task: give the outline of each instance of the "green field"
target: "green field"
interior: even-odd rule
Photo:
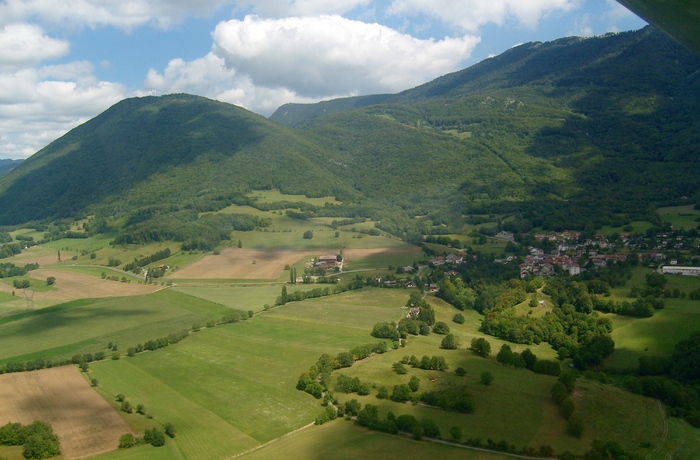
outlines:
[[[129,347],[185,329],[191,328],[194,323],[205,323],[210,320],[219,319],[230,311],[228,307],[172,291],[164,290],[145,296],[74,301],[40,310],[34,310],[0,320],[0,363],[34,360],[38,358],[65,358],[77,353],[93,353],[105,350],[109,342],[117,343],[123,352]]]
[[[663,220],[671,223],[674,229],[685,229],[685,230],[697,228],[700,223],[700,212],[691,205],[684,206],[680,206],[663,208],[659,208],[657,211]]]
[[[349,421],[338,420],[321,426],[313,426],[285,437],[240,457],[245,460],[255,460],[289,458],[319,460],[331,458],[340,459],[362,458],[368,460],[384,460],[394,458],[418,459],[471,460],[504,460],[510,458],[502,455],[481,452],[424,441],[419,441],[372,431],[360,427]]]
[[[249,284],[245,286],[209,287],[200,287],[178,286],[171,289],[188,295],[224,305],[228,307],[245,311],[251,310],[255,312],[262,311],[265,304],[273,306],[277,298],[281,293],[281,285],[277,284]],[[289,293],[297,291],[306,291],[325,286],[316,284],[300,284],[286,286]],[[182,280],[178,280],[179,285]]]
[[[616,344],[615,351],[605,362],[606,366],[622,370],[637,367],[639,357],[658,355],[669,356],[676,342],[688,337],[693,333],[700,330],[700,302],[696,300],[664,298],[665,308],[656,311],[653,317],[647,318],[636,318],[611,314],[607,315],[613,322],[613,329],[612,336]],[[632,279],[628,281],[625,287],[613,289],[613,299],[632,301],[628,296],[633,285],[643,285],[645,281],[645,274],[652,272],[648,269],[638,268],[633,271]],[[666,276],[668,282],[665,289],[670,290],[677,288],[681,291],[686,292],[700,288],[700,278],[684,276]]]
[[[461,338],[462,346],[459,350],[443,350],[439,348],[442,336],[435,334],[410,338],[407,346],[394,353],[376,356],[336,372],[358,377],[376,387],[385,386],[391,391],[394,385],[407,382],[413,374],[421,380],[420,392],[465,384],[476,403],[476,411],[471,415],[377,399],[375,390],[368,396],[336,394],[340,401],[355,398],[363,403],[379,404],[381,412],[393,411],[396,415],[413,414],[419,419],[425,417],[433,419],[439,426],[444,437],[449,437],[450,426],[459,426],[465,438],[492,438],[497,442],[503,439],[519,447],[526,446],[538,449],[542,445],[550,445],[559,453],[567,450],[583,454],[592,439],[608,437],[611,432],[617,433],[612,438],[619,440],[626,448],[636,450],[642,442],[650,438],[659,440],[663,431],[662,420],[654,400],[633,395],[616,388],[595,383],[580,382],[575,397],[576,409],[582,411],[587,431],[581,441],[566,434],[566,422],[549,398],[549,390],[557,378],[537,374],[527,370],[505,367],[495,362],[495,356],[503,342],[492,337],[486,337],[492,347],[492,356],[485,360],[465,349],[474,337],[484,337],[478,331],[479,315],[471,311],[464,312],[466,324],[458,325],[450,321],[454,309],[441,302],[435,301],[436,319],[448,322],[452,332]],[[427,356],[437,355],[445,357],[450,367],[450,371],[442,372],[412,369],[405,375],[398,375],[391,370],[391,365],[404,355]],[[540,358],[554,359],[554,353],[547,344],[528,347]],[[490,387],[480,384],[480,374],[487,371],[496,377]],[[461,366],[467,371],[467,376],[459,377],[452,371]],[[523,351],[526,346],[510,344],[515,351]],[[611,423],[616,425],[612,431]]]
[[[134,404],[144,404],[158,423],[172,422],[177,426],[178,434],[175,441],[188,458],[217,458],[243,451],[281,436],[313,421],[320,410],[318,401],[295,388],[298,376],[309,368],[322,353],[336,354],[361,344],[375,342],[368,332],[374,322],[395,319],[401,314],[397,304],[405,301],[403,296],[396,296],[393,291],[365,290],[335,297],[333,302],[317,299],[292,304],[269,311],[244,322],[205,329],[182,342],[154,352],[146,352],[131,358],[96,363],[91,366],[90,377],[99,379],[101,391],[110,396],[122,393]]]
[[[257,190],[247,195],[251,198],[253,198],[262,203],[268,203],[285,201],[294,202],[301,202],[317,206],[323,206],[327,203],[336,205],[341,203],[333,197],[329,197],[309,198],[304,195],[290,195],[281,193],[279,190]]]

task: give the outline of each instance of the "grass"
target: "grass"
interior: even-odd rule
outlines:
[[[68,303],[4,318],[0,324],[0,363],[23,361],[39,358],[66,358],[78,353],[93,353],[105,349],[108,342],[118,343],[123,349],[185,329],[189,329],[196,322],[205,323],[209,320],[221,318],[229,311],[228,307],[172,291],[165,290],[146,296],[68,302]]]
[[[694,209],[693,205],[688,205],[682,206],[660,208],[657,211],[662,219],[662,220],[670,222],[674,229],[686,229],[684,230],[695,229],[699,225],[700,211]]]
[[[287,195],[282,193],[278,190],[260,190],[252,192],[247,196],[253,198],[262,203],[271,203],[284,201],[297,202],[302,202],[316,206],[323,206],[327,203],[335,205],[342,204],[334,198],[336,197],[329,197],[309,198],[304,195]]]
[[[402,266],[411,265],[415,262],[424,259],[423,251],[416,247],[403,243],[390,246],[383,250],[379,250],[375,252],[369,253],[362,257],[353,259],[352,257],[348,258],[344,270],[352,270],[375,269],[386,268],[390,266]],[[367,237],[363,239],[379,239],[383,237]]]
[[[660,355],[669,356],[673,350],[674,344],[700,329],[700,310],[698,301],[675,299],[665,299],[666,308],[655,312],[654,316],[647,318],[635,318],[613,315],[608,315],[613,321],[613,328],[612,337],[616,345],[615,352],[605,361],[605,365],[614,368],[626,369],[637,366],[639,357],[647,355]]]
[[[368,460],[383,460],[389,458],[432,459],[457,460],[504,460],[510,458],[503,455],[480,452],[422,441],[417,441],[368,430],[348,421],[338,420],[321,426],[313,426],[285,437],[254,451],[240,457],[245,460],[256,460],[280,458],[301,458],[309,460],[333,458],[341,459],[354,458],[362,458]]]
[[[223,451],[229,456],[278,437],[313,421],[320,410],[319,402],[307,394],[295,389],[297,377],[309,368],[322,353],[336,354],[357,345],[377,341],[368,335],[372,322],[396,319],[398,299],[392,291],[381,291],[377,289],[350,293],[335,297],[336,303],[325,303],[318,299],[295,303],[272,310],[244,322],[205,329],[182,342],[154,352],[143,353],[131,358],[96,363],[91,368],[90,376],[99,379],[101,390],[110,396],[123,392],[133,405],[143,403],[158,423],[173,422],[179,432],[174,441],[189,458],[220,458]],[[322,320],[313,320],[323,314]]]
[[[152,369],[152,359],[161,360],[163,353],[145,353],[135,358],[101,362],[93,365],[90,376],[100,380],[100,389],[111,401],[115,400],[116,394],[123,393],[132,405],[143,404],[156,421],[162,424],[169,422],[175,426],[177,431],[176,443],[183,453],[185,458],[198,459],[223,458],[230,453],[256,446],[257,442],[238,430],[211,410],[177,391],[172,385],[170,379],[163,379],[163,375],[155,376],[147,372]],[[187,363],[182,364],[187,368]]]
[[[632,368],[637,366],[639,357],[646,356],[660,355],[669,356],[676,342],[687,337],[692,333],[700,330],[700,302],[687,299],[668,299],[663,299],[665,303],[665,308],[655,312],[654,316],[647,318],[636,318],[611,314],[605,315],[611,319],[613,323],[612,337],[616,345],[615,350],[612,355],[605,360],[605,367],[624,370]],[[628,296],[633,285],[645,285],[645,276],[651,270],[643,268],[635,268],[631,278],[624,287],[613,289],[613,298],[619,301],[633,301]],[[672,290],[677,287],[680,291],[688,292],[700,287],[700,277],[666,276],[668,282],[666,288]]]
[[[281,285],[248,285],[246,286],[210,287],[185,287],[178,286],[173,288],[175,291],[227,306],[228,307],[245,311],[251,310],[255,312],[262,311],[265,304],[274,305],[276,299],[281,293]],[[288,285],[287,290],[291,293],[297,291],[307,291],[324,285],[307,284],[309,285],[299,284],[297,285]]]

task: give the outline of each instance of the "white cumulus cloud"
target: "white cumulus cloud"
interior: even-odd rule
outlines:
[[[89,27],[112,26],[130,29],[145,24],[152,23],[164,28],[179,22],[188,15],[207,15],[224,5],[234,3],[230,0],[73,0],[67,3],[54,0],[3,0],[0,4],[0,23],[22,21],[30,19],[49,24],[69,25],[75,27]]]
[[[45,35],[39,26],[25,23],[13,23],[3,26],[0,30],[0,69],[14,67],[33,65],[43,60],[61,57],[68,53],[70,47],[68,42],[52,38]]]
[[[567,12],[579,6],[583,0],[440,0],[393,0],[388,10],[391,14],[400,15],[426,15],[439,20],[454,27],[471,32],[475,32],[488,23],[503,24],[508,21],[513,20],[528,28],[536,27],[540,19],[552,13],[559,11]]]
[[[90,119],[125,97],[124,90],[121,85],[96,79],[92,74],[92,64],[85,62],[74,62],[66,65],[31,68],[0,72],[0,158],[20,158],[27,157],[79,124]]]
[[[466,59],[479,41],[477,37],[468,36],[452,38],[421,40],[379,24],[370,24],[333,15],[310,17],[293,17],[278,19],[265,19],[250,15],[241,20],[232,20],[218,24],[213,34],[215,54],[224,60],[226,67],[248,77],[254,85],[269,88],[285,88],[303,97],[316,98],[340,94],[344,95],[399,91],[416,85],[458,68],[460,62]]]

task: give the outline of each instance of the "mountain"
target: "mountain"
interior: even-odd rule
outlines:
[[[207,199],[225,196],[251,188],[278,188],[286,193],[308,193],[314,195],[352,195],[352,190],[340,177],[328,181],[330,163],[327,155],[315,143],[307,141],[303,135],[236,106],[189,95],[176,95],[127,99],[56,140],[20,165],[0,183],[0,224],[12,224],[50,217],[66,217],[97,207],[113,206],[131,210],[136,208],[161,204],[191,206]]]
[[[346,204],[334,210],[337,215],[374,217],[385,230],[403,236],[441,230],[443,224],[459,232],[465,215],[499,214],[512,229],[547,228],[593,229],[609,223],[621,225],[632,220],[653,218],[653,207],[699,201],[697,179],[700,174],[700,59],[649,26],[639,31],[588,38],[569,37],[546,43],[527,43],[470,67],[398,94],[354,97],[313,104],[286,104],[268,120],[236,106],[187,95],[127,99],[47,146],[0,180],[0,224],[9,225],[31,220],[79,215],[128,216],[127,226],[163,215],[197,221],[197,211],[216,210],[231,202],[243,200],[242,191],[275,187],[286,193],[336,196]]]
[[[700,172],[700,120],[696,108],[700,100],[700,59],[657,30],[647,27],[639,31],[588,38],[569,37],[546,43],[527,43],[475,65],[398,94],[342,99],[312,105],[286,104],[270,117],[329,140],[349,157],[359,160],[350,169],[358,175],[376,182],[384,172],[377,168],[362,168],[366,161],[376,155],[377,145],[390,146],[381,151],[383,164],[415,164],[420,157],[429,168],[412,168],[414,182],[429,184],[455,171],[452,159],[437,160],[433,151],[423,149],[414,138],[410,143],[401,142],[402,133],[409,129],[422,139],[432,137],[438,145],[450,137],[472,156],[476,171],[457,168],[460,181],[447,180],[461,193],[450,196],[460,213],[514,213],[536,226],[582,228],[589,224],[598,227],[605,222],[647,218],[650,206],[686,203],[699,198],[696,178]],[[391,186],[399,196],[416,189],[391,182],[383,182],[382,197]],[[369,135],[381,125],[381,143]],[[432,163],[443,163],[438,169]]]
[[[7,174],[11,171],[18,165],[22,162],[22,160],[2,159],[0,159],[0,177],[1,177]]]

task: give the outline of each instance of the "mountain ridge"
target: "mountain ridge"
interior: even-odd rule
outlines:
[[[276,188],[286,193],[336,197],[348,203],[382,210],[374,215],[391,215],[378,224],[398,236],[431,231],[430,225],[441,222],[458,228],[464,214],[501,214],[518,222],[518,228],[596,227],[612,220],[647,219],[650,205],[679,203],[682,196],[698,201],[696,178],[700,173],[700,119],[695,108],[700,98],[700,59],[651,27],[636,31],[590,38],[568,37],[545,43],[527,43],[470,67],[394,95],[361,96],[306,105],[284,104],[269,120],[241,108],[197,96],[177,95],[126,99],[47,146],[0,181],[0,225],[97,212],[105,216],[118,207],[132,216],[147,208],[216,210],[224,203],[250,190]],[[412,218],[417,215],[428,216],[428,227]],[[345,206],[343,213],[352,217],[358,210]]]

